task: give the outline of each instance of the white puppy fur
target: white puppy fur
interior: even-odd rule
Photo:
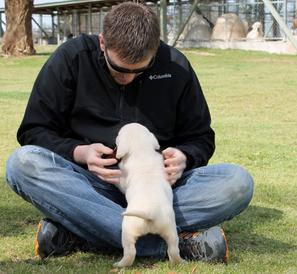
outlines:
[[[159,147],[158,141],[152,133],[145,127],[137,123],[131,123],[122,127],[116,140],[117,148],[116,158],[121,159],[119,166],[122,172],[119,187],[126,197],[128,205],[126,210],[123,214],[122,233],[122,244],[124,251],[124,257],[114,266],[118,267],[124,267],[133,265],[136,254],[135,243],[140,236],[150,233],[158,234],[167,242],[169,260],[173,263],[180,263],[183,261],[179,254],[178,237],[176,227],[175,216],[173,208],[173,196],[171,187],[165,176],[165,172],[162,155],[156,151]]]

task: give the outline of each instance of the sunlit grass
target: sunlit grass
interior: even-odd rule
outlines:
[[[256,52],[209,50],[190,50],[185,51],[198,75],[212,114],[213,126],[216,132],[217,147],[211,163],[230,162],[242,165],[252,173],[255,181],[255,194],[251,205],[244,213],[232,220],[223,224],[229,241],[231,254],[230,262],[227,266],[195,262],[179,266],[171,266],[167,261],[163,262],[145,259],[138,259],[134,267],[120,273],[276,273],[297,273],[297,182],[296,178],[297,156],[297,56],[282,56]],[[12,192],[5,183],[5,162],[12,150],[18,146],[15,137],[18,126],[21,121],[29,94],[37,74],[52,48],[40,48],[38,50],[39,55],[25,58],[0,58],[0,134],[1,138],[0,147],[1,176],[0,191],[0,273],[101,273],[118,272],[112,266],[118,255],[110,256],[99,254],[76,253],[67,257],[53,258],[43,262],[34,257],[33,242],[37,223],[41,217],[39,212]]]

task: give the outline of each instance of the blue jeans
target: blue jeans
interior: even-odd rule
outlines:
[[[121,235],[122,213],[125,209],[126,203],[124,195],[113,185],[100,180],[97,176],[79,166],[44,148],[28,145],[15,150],[7,161],[7,182],[16,193],[39,209],[45,216],[61,224],[70,231],[92,243],[96,248],[108,249],[112,248],[121,249]],[[249,173],[241,167],[231,164],[215,164],[194,169],[186,172],[173,188],[174,200],[174,207],[178,232],[185,231],[193,231],[213,226],[230,219],[242,212],[248,206],[253,194],[253,180]],[[138,240],[136,246],[138,256],[150,256],[161,258],[166,256],[166,243],[157,235],[145,235]]]

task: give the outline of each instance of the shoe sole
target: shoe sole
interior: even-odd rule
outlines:
[[[223,260],[225,264],[226,263],[227,265],[230,256],[229,249],[228,241],[225,234],[224,230],[221,228],[221,233],[226,243],[226,252]]]
[[[40,221],[38,225],[38,226],[36,234],[34,241],[34,252],[36,257],[38,257],[43,258],[43,257],[40,253],[40,251],[38,239],[38,235],[41,229],[42,225],[42,222],[44,221]]]

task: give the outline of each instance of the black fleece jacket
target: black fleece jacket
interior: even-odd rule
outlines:
[[[97,36],[82,35],[61,45],[51,56],[41,70],[36,80],[21,124],[17,133],[17,139],[21,145],[37,145],[48,149],[59,154],[69,160],[73,161],[73,150],[78,145],[95,143],[101,143],[112,148],[119,130],[125,123],[136,122],[141,123],[154,133],[163,149],[169,146],[179,148],[188,156],[187,169],[193,168],[207,164],[214,151],[214,132],[210,126],[211,121],[208,108],[198,80],[191,66],[185,56],[177,50],[161,42],[153,66],[135,79],[132,83],[125,86],[120,86],[116,84],[108,72],[103,53],[100,48]]]

